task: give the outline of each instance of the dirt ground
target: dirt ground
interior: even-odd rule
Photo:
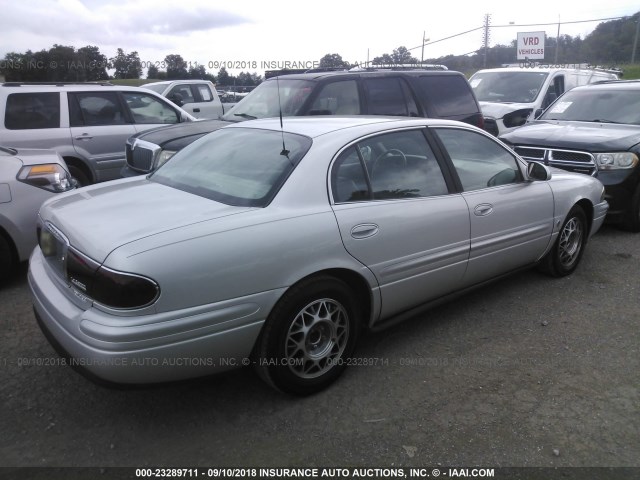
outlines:
[[[7,467],[227,466],[232,467],[448,466],[453,467],[640,467],[640,236],[606,227],[592,239],[577,273],[565,279],[551,279],[533,270],[522,272],[385,331],[363,337],[356,354],[370,364],[350,368],[332,388],[309,398],[293,398],[270,390],[248,369],[190,382],[136,390],[114,390],[95,385],[68,367],[56,365],[33,365],[35,359],[56,359],[56,355],[36,325],[28,292],[25,266],[14,280],[0,289],[0,465]],[[3,470],[0,476],[10,477],[20,471]]]

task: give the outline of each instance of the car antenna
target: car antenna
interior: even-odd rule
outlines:
[[[281,102],[279,84],[279,76],[277,76],[276,79],[278,95],[279,116],[281,131],[282,138],[283,148],[280,154],[286,157],[290,160],[288,156],[290,152],[286,149],[285,144],[283,126],[283,120]]]

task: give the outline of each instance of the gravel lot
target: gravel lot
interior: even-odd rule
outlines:
[[[2,407],[0,422],[0,465],[5,466],[137,466],[323,466],[445,466],[640,467],[640,344],[639,321],[640,237],[607,226],[592,240],[576,274],[557,281],[531,270],[510,277],[385,331],[363,337],[356,356],[376,365],[351,367],[335,385],[318,395],[302,399],[285,396],[269,389],[248,369],[190,382],[133,390],[112,390],[91,383],[68,367],[55,365],[57,356],[34,322],[24,268],[14,280],[0,289],[0,384]],[[37,366],[38,360],[54,364]]]

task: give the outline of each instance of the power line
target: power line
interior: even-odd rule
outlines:
[[[586,23],[600,21],[618,20],[630,17],[631,16],[621,16],[617,17],[612,17],[586,20],[572,21],[568,21],[545,23],[519,24],[495,25],[491,25],[492,28],[509,27],[521,27],[540,26],[557,25],[558,23],[565,24],[569,24]],[[431,45],[443,41],[470,33],[478,30],[485,29],[484,23],[482,26],[478,27],[443,38],[424,43],[421,45],[407,49],[409,51],[415,50],[424,46]]]
[[[516,24],[496,25],[492,25],[492,27],[518,27],[539,26],[543,26],[556,25],[559,23],[563,25],[568,24],[586,23],[600,21],[616,20],[621,19],[627,18],[630,16],[622,16],[620,17],[614,17],[595,19],[590,20],[568,21],[563,21],[559,22],[559,21],[548,23],[524,24]]]

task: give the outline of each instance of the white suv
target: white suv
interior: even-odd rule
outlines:
[[[10,82],[0,85],[0,140],[3,146],[54,149],[64,158],[72,175],[80,186],[92,183],[119,178],[119,172],[125,162],[125,140],[132,135],[155,127],[196,120],[193,116],[154,92],[137,87],[118,86],[109,83],[77,84],[39,84]]]
[[[37,243],[36,227],[38,210],[43,202],[57,194],[73,188],[70,176],[62,159],[56,152],[48,150],[22,149],[18,150],[0,146],[0,281],[7,279],[19,261],[25,261]]]

